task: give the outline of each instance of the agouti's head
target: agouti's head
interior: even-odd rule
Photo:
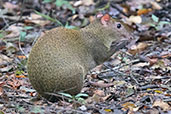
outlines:
[[[132,32],[130,27],[119,20],[113,18],[106,14],[105,15],[99,14],[98,16],[97,14],[97,19],[96,19],[86,27],[82,29],[81,28],[81,33],[83,33],[84,38],[88,41],[87,45],[89,46],[91,51],[92,51],[92,55],[97,64],[101,64],[102,63],[106,60],[109,59],[110,56],[120,49],[126,46],[132,41]]]
[[[96,27],[98,27],[98,31],[95,32],[99,32],[100,37],[104,44],[108,49],[108,50],[112,51],[113,49],[113,52],[123,47],[127,44],[133,40],[133,36],[132,31],[133,33],[132,27],[131,29],[128,25],[117,19],[112,18],[112,17],[108,15],[110,14],[104,14],[106,15],[100,14],[98,14],[97,17],[97,21],[95,23]]]

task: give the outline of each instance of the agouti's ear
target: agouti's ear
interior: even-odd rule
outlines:
[[[109,14],[106,14],[100,18],[102,19],[100,20],[103,25],[108,25],[106,24],[110,21],[110,17]]]

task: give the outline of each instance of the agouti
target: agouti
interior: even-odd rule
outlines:
[[[29,56],[28,63],[28,74],[30,81],[32,85],[37,91],[40,95],[51,101],[53,101],[55,97],[52,97],[51,93],[55,94],[59,92],[70,93],[68,94],[74,95],[78,94],[81,90],[83,86],[83,81],[85,76],[89,70],[98,65],[109,59],[111,55],[118,50],[126,45],[126,43],[130,41],[131,36],[132,36],[128,26],[123,23],[122,22],[112,18],[108,14],[102,15],[99,14],[95,20],[86,27],[79,30],[68,29],[61,27],[56,28],[49,31],[42,36],[36,43],[33,47]]]

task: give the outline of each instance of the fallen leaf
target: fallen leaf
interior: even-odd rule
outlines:
[[[154,58],[150,59],[150,57],[148,60],[150,64],[150,66],[154,65],[156,62],[157,64],[158,58]]]
[[[137,15],[140,15],[138,16],[145,14],[146,14],[152,11],[152,9],[150,8],[148,9],[140,9],[137,11]]]
[[[26,76],[22,75],[16,75],[16,78],[26,78]]]
[[[102,101],[102,98],[98,95],[94,94],[92,97],[92,101],[96,101],[94,102],[98,103]]]
[[[0,72],[6,72],[10,71],[13,67],[13,65],[8,65],[8,66],[1,68],[0,67]]]
[[[21,55],[16,56],[20,59],[26,59],[26,56],[22,55]]]
[[[156,9],[159,10],[163,8],[156,2],[152,1],[150,2],[153,8],[154,9]]]
[[[96,90],[92,92],[95,92],[93,93],[101,97],[104,97],[105,95],[104,91],[100,90]]]
[[[99,87],[105,87],[103,88],[107,87],[110,87],[114,85],[113,83],[104,83],[104,81],[100,81],[96,82],[90,82],[91,85]]]
[[[4,37],[7,38],[11,38],[18,37],[20,35],[20,31],[24,28],[19,27],[19,26],[12,25],[6,30],[11,32],[8,32],[11,34],[8,34]]]
[[[35,13],[31,13],[30,18],[31,16],[32,21],[33,20],[43,19],[41,18],[43,17]]]
[[[88,108],[84,105],[83,105],[80,107],[78,108],[82,110],[82,111],[86,111],[87,109]]]
[[[82,0],[83,4],[83,5],[87,6],[94,5],[95,4],[93,0]]]
[[[149,66],[149,63],[147,62],[141,62],[139,63],[138,63],[132,66],[132,68],[137,68],[142,67]]]
[[[7,81],[7,85],[8,84],[14,89],[16,89],[22,85],[19,80],[14,79],[10,79],[12,80]]]
[[[163,100],[157,100],[153,103],[153,107],[158,106],[162,108],[164,110],[162,111],[167,111],[171,110],[171,108],[167,103],[162,101]]]
[[[0,54],[0,65],[6,65],[8,63],[12,62],[12,59],[6,56],[7,55]]]
[[[77,7],[83,4],[83,1],[79,0],[80,1],[76,1],[73,5],[73,6]]]
[[[171,67],[166,65],[164,61],[165,60],[159,60],[150,68],[155,69],[160,68],[164,71],[169,70],[167,71],[171,70]]]
[[[11,55],[15,52],[19,50],[17,46],[18,45],[16,45],[12,43],[8,42],[6,45],[6,51],[8,55]]]
[[[110,109],[103,109],[107,112],[112,112],[112,110]]]
[[[162,94],[163,92],[159,90],[154,90],[154,92]]]
[[[25,23],[32,23],[42,26],[42,27],[50,23],[50,21],[48,20],[25,20]]]
[[[8,10],[8,12],[12,12],[16,9],[19,9],[19,6],[11,3],[10,2],[6,2],[3,4],[4,8]]]
[[[4,88],[0,87],[0,95],[1,97],[4,93],[3,89]]]
[[[135,104],[134,104],[130,102],[125,102],[127,103],[122,104],[123,108],[124,111],[125,109],[125,111],[129,109],[131,111],[133,111],[134,108],[136,108]]]
[[[128,19],[129,22],[136,23],[140,24],[142,21],[142,20],[141,16],[130,16]]]
[[[114,87],[121,86],[122,86],[127,83],[124,81],[115,81],[113,82],[114,86]]]
[[[128,51],[130,53],[134,55],[137,53],[138,53],[144,50],[148,47],[148,44],[144,42],[141,42],[136,45],[132,45]]]

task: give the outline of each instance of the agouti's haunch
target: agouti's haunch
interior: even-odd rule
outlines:
[[[103,15],[99,15],[96,20],[95,20],[86,27],[79,30],[65,29],[67,28],[59,27],[51,30],[44,34],[36,43],[33,47],[29,56],[28,63],[28,73],[31,84],[36,89],[39,94],[49,100],[55,100],[51,99],[51,95],[49,93],[55,93],[61,92],[68,93],[72,95],[78,94],[81,90],[83,86],[83,80],[88,71],[94,67],[102,63],[108,59],[115,52],[119,49],[125,46],[126,43],[130,41],[131,34],[128,27],[120,21],[112,18],[107,14]]]

